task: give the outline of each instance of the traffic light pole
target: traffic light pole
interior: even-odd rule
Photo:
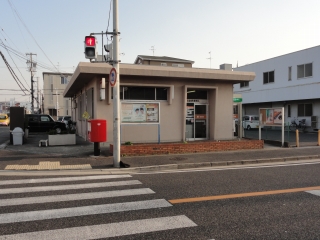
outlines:
[[[116,70],[117,75],[116,77],[117,81],[113,89],[113,140],[114,144],[113,149],[113,165],[116,169],[120,167],[120,101],[119,97],[120,89],[120,80],[119,57],[119,40],[118,17],[118,0],[113,0],[113,30],[114,34],[113,39],[113,66]]]

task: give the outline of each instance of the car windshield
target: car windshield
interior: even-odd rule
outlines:
[[[63,119],[63,117],[59,117],[58,120],[58,121],[62,121]]]
[[[0,115],[0,119],[2,120],[8,118],[4,115]]]

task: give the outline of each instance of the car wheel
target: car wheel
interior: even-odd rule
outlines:
[[[61,133],[61,128],[57,127],[58,128],[55,128],[56,133],[59,134]]]
[[[247,130],[251,130],[251,126],[249,124],[247,127]]]

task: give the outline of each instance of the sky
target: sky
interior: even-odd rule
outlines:
[[[166,56],[195,61],[193,67],[218,69],[221,63],[229,63],[236,67],[293,52],[320,45],[320,20],[318,13],[320,6],[320,0],[226,0],[222,1],[214,0],[118,0],[119,9],[120,53],[121,63],[133,63],[137,55]],[[35,75],[35,80],[39,79],[39,86],[42,90],[42,72],[52,72],[73,73],[79,62],[90,62],[84,56],[84,38],[91,33],[99,33],[113,30],[112,6],[110,12],[110,0],[0,0],[0,50],[18,78],[26,88],[30,89],[31,76],[27,68],[26,59],[31,57],[26,53],[34,53],[33,58],[37,63],[37,71]],[[30,101],[30,95],[24,95],[0,56],[0,102],[14,98],[16,102]],[[101,54],[101,36],[97,36],[99,54]],[[107,39],[104,35],[103,43],[107,44]]]

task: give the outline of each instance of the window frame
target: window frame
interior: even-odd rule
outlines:
[[[287,105],[287,117],[291,117],[291,105],[289,105],[291,104]]]
[[[292,66],[289,66],[288,69],[288,81],[291,81],[292,79]]]
[[[68,84],[68,78],[64,76],[61,76],[60,79],[60,84],[64,85],[67,84]]]
[[[300,117],[308,117],[313,116],[313,104],[311,103],[301,103],[297,105],[298,111],[297,116]],[[308,107],[311,109],[306,109],[306,107]],[[300,108],[303,107],[303,109]],[[303,111],[303,113],[300,112]]]
[[[275,70],[272,71],[264,72],[263,73],[263,84],[267,84],[274,83],[275,81]],[[273,72],[273,76],[272,78],[274,79],[270,79],[271,72],[272,74]],[[265,76],[267,75],[267,80]]]
[[[250,87],[249,86],[249,82],[241,82],[240,84],[240,88]]]
[[[168,87],[162,87],[156,86],[158,87],[150,86],[120,86],[120,100],[125,101],[168,101],[168,91],[170,91],[170,88]],[[133,90],[135,88],[139,88],[139,90],[144,91],[148,91],[150,92],[143,95],[145,96],[144,98],[140,97],[141,98],[131,97],[128,98],[129,91],[125,95],[125,91],[129,89]],[[159,91],[162,89],[166,89],[167,94],[161,94],[161,97],[158,97],[159,94],[160,96]],[[153,89],[153,91],[149,91],[152,89]],[[148,95],[150,97],[145,97]],[[152,97],[151,99],[151,95],[153,95]]]
[[[311,62],[312,63],[308,63],[297,65],[297,79],[301,79],[306,78],[313,77],[313,63]],[[309,65],[311,66],[311,75],[306,75],[306,66]],[[301,68],[303,68],[303,74],[301,74],[301,70],[302,72]],[[310,72],[310,69],[309,70]]]

